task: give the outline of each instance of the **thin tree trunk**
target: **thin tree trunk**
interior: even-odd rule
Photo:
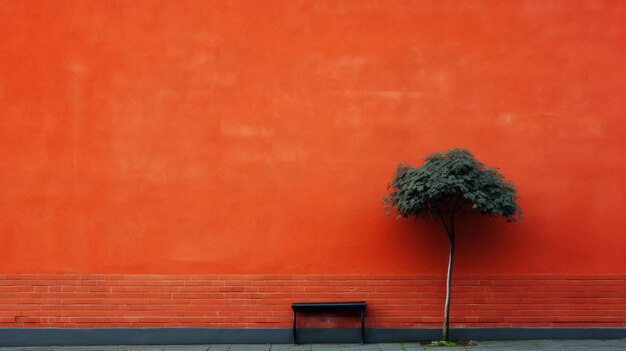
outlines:
[[[449,236],[450,242],[449,260],[448,265],[446,287],[446,294],[444,312],[443,337],[443,341],[449,341],[449,315],[450,309],[451,287],[452,271],[454,256],[454,251],[455,241],[454,232],[451,232]]]

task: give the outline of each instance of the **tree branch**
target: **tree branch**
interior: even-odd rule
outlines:
[[[464,197],[461,195],[459,195],[453,207],[452,211],[453,213],[459,210],[464,204],[465,203],[461,203],[461,199]]]
[[[442,223],[446,231],[446,233],[450,239],[452,239],[451,232],[445,220],[443,213],[439,207],[436,207],[438,213]]]
[[[454,225],[455,223],[455,214],[456,210],[454,211],[452,211],[450,215],[450,230],[449,237],[452,243],[454,241],[455,237]]]

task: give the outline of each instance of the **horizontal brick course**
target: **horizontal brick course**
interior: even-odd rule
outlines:
[[[5,274],[0,276],[0,327],[61,327],[65,328],[122,327],[290,328],[292,315],[291,302],[364,300],[368,302],[367,328],[433,328],[441,325],[445,287],[444,277],[403,275],[201,275]],[[626,276],[586,275],[490,276],[460,275],[453,281],[452,327],[626,327]],[[331,314],[302,315],[299,319],[299,327],[358,327],[359,319],[354,316]]]

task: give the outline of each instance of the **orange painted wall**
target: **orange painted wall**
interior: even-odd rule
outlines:
[[[380,200],[398,162],[420,163],[422,155],[455,147],[466,147],[488,165],[497,166],[518,185],[526,221],[512,225],[490,218],[466,218],[460,226],[456,272],[468,274],[625,274],[626,146],[626,2],[616,1],[4,1],[0,10],[0,273],[216,273],[443,274],[447,251],[445,235],[436,223],[394,220],[383,215]]]

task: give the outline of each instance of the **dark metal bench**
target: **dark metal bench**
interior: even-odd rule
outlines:
[[[366,303],[363,301],[358,302],[325,302],[303,303],[292,303],[293,317],[293,343],[297,345],[296,326],[296,322],[297,312],[355,312],[359,311],[361,318],[361,342],[365,344],[364,331],[364,323]]]

